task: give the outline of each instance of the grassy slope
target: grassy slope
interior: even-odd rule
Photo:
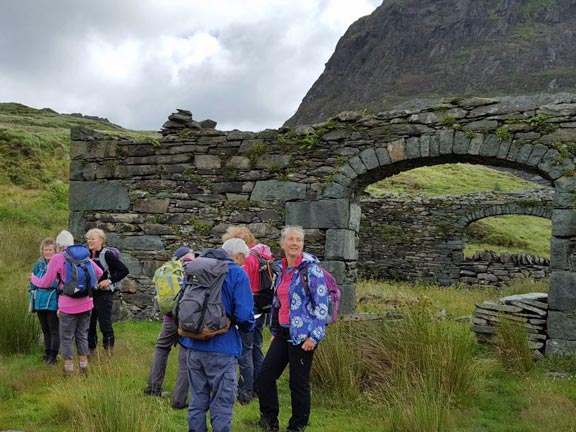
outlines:
[[[471,192],[496,190],[500,191],[517,190],[538,187],[535,183],[524,180],[509,173],[478,165],[458,164],[419,168],[396,175],[368,187],[366,192],[376,196],[384,192],[390,192],[408,195],[423,194],[432,196],[455,195],[463,195]],[[550,253],[550,242],[551,224],[548,219],[526,216],[499,216],[477,221],[469,226],[465,253],[468,257],[478,250],[494,250],[498,252],[527,253],[548,257]]]

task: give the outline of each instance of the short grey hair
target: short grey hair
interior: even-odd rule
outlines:
[[[64,230],[60,232],[56,238],[56,244],[57,248],[63,248],[74,245],[74,240],[73,236],[69,231],[65,230]]]
[[[250,253],[250,251],[244,240],[237,238],[232,238],[227,240],[222,244],[222,248],[226,251],[229,256],[233,256],[239,253],[243,254],[246,258]]]
[[[289,231],[296,231],[302,236],[302,240],[304,240],[305,234],[303,228],[300,226],[292,225],[288,225],[283,228],[280,235],[280,240],[282,243],[285,239]]]

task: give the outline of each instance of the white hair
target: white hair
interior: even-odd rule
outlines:
[[[59,248],[63,248],[74,245],[74,240],[73,235],[69,232],[70,231],[64,230],[60,232],[56,238],[56,246]]]
[[[292,231],[296,231],[297,232],[301,235],[303,241],[305,234],[303,229],[301,226],[297,226],[293,225],[292,226],[288,225],[283,228],[280,235],[280,241],[282,242],[286,239],[288,232]]]
[[[243,254],[245,258],[249,255],[250,251],[244,240],[237,238],[232,238],[227,240],[222,244],[222,248],[226,251],[228,255],[232,257],[239,253]]]

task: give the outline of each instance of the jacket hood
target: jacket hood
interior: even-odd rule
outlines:
[[[318,258],[314,255],[306,252],[303,252],[303,256],[302,263],[299,265],[303,265],[309,263],[316,263],[318,264],[320,262]]]
[[[272,255],[270,247],[266,245],[259,243],[254,246],[250,248],[250,250],[260,255],[265,259],[272,259]]]
[[[221,248],[215,248],[213,249],[206,249],[201,252],[199,256],[200,257],[212,258],[220,260],[229,260],[231,259],[225,250]]]

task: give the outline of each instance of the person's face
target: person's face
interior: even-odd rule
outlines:
[[[284,252],[286,257],[289,258],[291,257],[294,258],[298,257],[302,252],[304,243],[302,234],[295,230],[291,230],[287,232],[286,236],[283,241],[281,241],[280,245]]]
[[[231,257],[235,263],[236,263],[240,266],[242,266],[244,264],[245,258],[244,254],[240,253],[237,253]]]
[[[103,243],[103,239],[100,237],[94,234],[90,234],[86,237],[87,241],[88,247],[91,251],[98,251],[102,249]]]
[[[45,247],[44,245],[42,252],[43,258],[48,262],[55,253],[55,246],[53,245],[46,245]]]

